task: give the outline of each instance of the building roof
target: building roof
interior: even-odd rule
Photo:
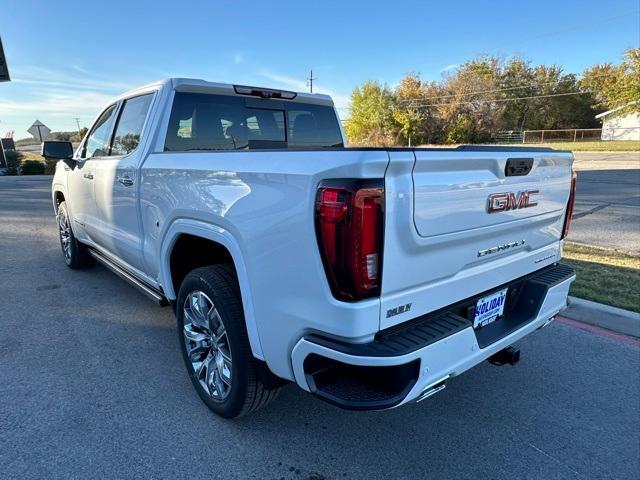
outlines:
[[[596,119],[599,119],[609,115],[625,108],[628,106],[639,102],[637,100],[628,103],[619,107],[603,112],[595,116]]]

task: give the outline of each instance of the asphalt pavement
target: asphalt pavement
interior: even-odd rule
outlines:
[[[174,318],[170,309],[157,307],[124,282],[100,266],[84,271],[71,271],[63,264],[49,194],[50,177],[0,177],[0,320],[0,477],[9,479],[52,478],[135,478],[316,479],[563,479],[590,478],[632,479],[640,477],[640,345],[634,340],[576,328],[576,324],[556,322],[521,341],[522,359],[517,367],[496,367],[485,363],[452,380],[445,391],[416,405],[384,412],[345,412],[322,402],[290,384],[271,406],[235,422],[218,418],[201,403],[188,380],[179,351]]]
[[[640,152],[611,153],[601,152],[576,152],[577,190],[574,215],[568,240],[617,249],[640,256]]]

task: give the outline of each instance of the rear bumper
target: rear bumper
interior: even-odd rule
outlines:
[[[419,399],[450,378],[462,373],[544,325],[565,307],[570,285],[575,278],[574,270],[564,265],[554,265],[512,283],[520,291],[508,313],[501,319],[475,332],[469,320],[460,316],[460,304],[408,322],[401,328],[386,332],[374,341],[366,344],[354,344],[312,335],[302,338],[292,350],[292,364],[296,383],[302,388],[329,402],[348,409],[367,410],[391,408]],[[467,302],[473,303],[475,297]]]

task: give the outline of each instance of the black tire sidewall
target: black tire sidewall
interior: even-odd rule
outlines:
[[[70,236],[70,255],[68,259],[64,252],[60,231],[58,226],[59,241],[65,263],[71,268],[75,269],[81,267],[80,258],[80,254],[79,247],[71,226],[71,222],[65,202],[61,202],[58,207],[58,215],[64,215],[69,224]]]
[[[245,322],[240,300],[234,292],[232,285],[222,285],[223,277],[217,274],[217,266],[200,268],[188,274],[182,284],[177,298],[176,311],[178,335],[183,358],[191,381],[199,396],[208,407],[217,414],[226,418],[231,418],[239,415],[244,407],[247,396],[247,389],[250,375],[254,373],[250,355],[247,351],[247,342]],[[232,360],[232,381],[230,393],[224,400],[218,401],[209,396],[196,377],[193,367],[187,353],[183,330],[184,326],[184,313],[183,306],[188,294],[195,290],[199,290],[203,292],[211,299],[218,311],[227,333]]]

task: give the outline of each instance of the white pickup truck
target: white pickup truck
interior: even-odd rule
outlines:
[[[511,344],[548,323],[564,308],[574,271],[559,262],[571,217],[575,187],[571,153],[542,148],[463,147],[455,148],[347,148],[341,125],[329,96],[173,78],[127,92],[101,112],[76,152],[68,142],[44,142],[42,155],[59,160],[51,190],[64,258],[70,268],[88,267],[97,259],[158,302],[175,309],[179,339],[187,371],[198,394],[213,411],[224,417],[237,417],[267,404],[288,381],[332,404],[355,410],[384,409],[423,399],[443,389],[447,380],[483,361],[516,364],[520,352]]]

